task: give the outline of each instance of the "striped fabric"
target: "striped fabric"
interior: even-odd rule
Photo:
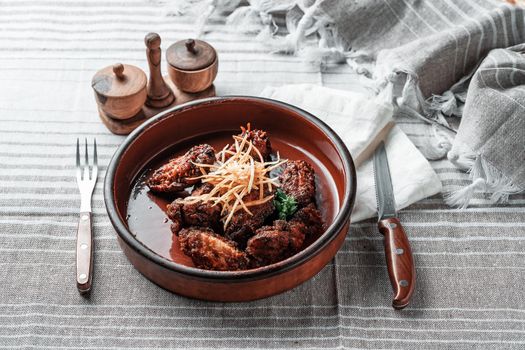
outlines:
[[[525,108],[525,58],[523,54],[525,50],[525,43],[509,48],[492,50],[482,62],[474,74],[470,83],[462,120],[452,151],[461,155],[461,148],[466,147],[480,155],[494,167],[503,171],[509,182],[514,184],[514,191],[525,191],[525,162],[520,161],[525,159],[525,119],[523,115]]]
[[[289,292],[265,300],[234,304],[210,303],[186,299],[160,289],[135,271],[118,247],[113,230],[105,212],[101,189],[106,165],[123,138],[109,133],[98,119],[90,85],[91,76],[100,68],[120,61],[146,68],[143,38],[149,30],[161,33],[164,49],[170,42],[188,37],[193,32],[194,18],[186,15],[176,16],[158,1],[134,0],[123,1],[13,0],[0,2],[0,249],[0,349],[202,349],[239,348],[358,349],[369,348],[394,349],[521,349],[525,348],[525,195],[513,195],[506,206],[490,207],[480,194],[471,209],[450,210],[439,195],[417,203],[399,213],[413,245],[418,275],[418,288],[411,306],[400,313],[390,309],[391,291],[385,267],[382,240],[372,220],[352,225],[351,232],[335,260],[310,281]],[[347,66],[308,66],[295,57],[268,55],[251,35],[237,34],[216,17],[207,24],[205,37],[220,51],[220,70],[216,84],[219,94],[258,94],[265,86],[287,83],[313,83],[341,89],[359,89],[356,77]],[[93,200],[96,251],[94,289],[89,299],[77,295],[74,277],[75,235],[78,216],[79,198],[74,177],[74,143],[77,137],[97,138],[101,171]],[[457,189],[468,181],[466,176],[445,160],[431,162],[447,190]],[[397,122],[414,141],[424,139],[427,131],[414,119],[402,118]]]
[[[338,31],[338,36],[353,50],[377,59],[378,68],[376,74],[385,79],[392,72],[406,73],[417,81],[424,97],[443,93],[464,76],[493,48],[506,47],[522,43],[525,36],[523,8],[498,0],[471,0],[455,1],[451,0],[425,1],[402,0],[393,2],[385,0],[373,0],[357,2],[351,2],[324,0],[319,7],[334,21]],[[403,76],[394,79],[401,80],[407,78]]]

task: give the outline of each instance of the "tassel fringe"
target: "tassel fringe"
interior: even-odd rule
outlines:
[[[213,0],[211,0],[204,3],[199,16],[197,17],[195,29],[195,37],[198,38],[202,37],[204,30],[206,24],[209,18],[215,10],[216,9],[216,5],[214,4]]]
[[[476,154],[465,150],[460,153],[456,152],[452,149],[447,155],[448,160],[454,165],[458,168],[464,171],[469,171],[472,169],[477,158]]]
[[[477,178],[470,185],[466,186],[461,189],[451,192],[445,193],[444,196],[445,201],[449,206],[456,207],[459,209],[466,209],[475,192],[481,192],[485,190],[486,184],[485,180],[481,178]]]
[[[433,115],[440,113],[446,116],[461,115],[461,112],[458,105],[455,95],[450,90],[441,95],[433,95],[428,103],[429,107],[428,108],[433,112],[435,112],[431,114]]]
[[[228,16],[226,20],[226,24],[231,26],[238,30],[242,31],[244,33],[259,32],[263,27],[260,15],[260,13],[250,6],[243,6],[238,8]]]
[[[469,73],[464,76],[447,91],[440,95],[434,95],[427,100],[426,104],[429,114],[436,118],[439,116],[454,116],[461,117],[463,112],[463,105],[466,98],[468,83],[479,66],[479,62]]]
[[[466,154],[461,157],[456,154],[449,154],[448,158],[455,164],[460,164],[463,166],[473,163],[469,170],[470,176],[472,183],[458,190],[445,193],[444,196],[445,201],[448,205],[462,209],[467,208],[475,193],[490,193],[489,199],[492,204],[508,202],[509,196],[518,193],[523,192],[523,189],[518,188],[511,180],[495,167],[486,160],[483,156],[479,155],[472,161],[472,154]]]

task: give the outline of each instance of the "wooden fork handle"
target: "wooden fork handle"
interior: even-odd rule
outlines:
[[[414,263],[409,242],[405,232],[400,222],[397,218],[389,218],[379,221],[378,226],[380,233],[384,235],[384,243],[386,260],[389,276],[394,292],[394,297],[392,305],[395,309],[402,309],[408,305],[415,288],[415,283],[416,277]]]
[[[91,212],[81,212],[78,226],[76,250],[76,278],[78,291],[82,294],[88,293],[91,289],[92,285],[93,263],[93,245],[92,222],[92,216]]]

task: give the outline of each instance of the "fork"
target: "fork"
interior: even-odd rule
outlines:
[[[91,198],[97,179],[98,168],[96,138],[93,143],[93,159],[90,173],[87,137],[85,140],[85,162],[81,166],[80,145],[79,139],[77,137],[76,152],[76,174],[77,182],[81,197],[80,215],[77,234],[76,255],[76,274],[77,288],[81,295],[90,292],[92,286],[93,262],[93,243],[92,220]]]

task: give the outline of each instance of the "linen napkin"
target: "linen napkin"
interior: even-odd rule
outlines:
[[[266,87],[260,95],[295,105],[313,114],[329,125],[344,141],[357,165],[357,188],[356,201],[352,216],[353,222],[377,216],[375,188],[372,162],[370,156],[379,142],[384,139],[388,156],[397,210],[404,208],[411,204],[441,191],[441,182],[428,162],[407,137],[397,126],[392,126],[393,106],[381,100],[364,94],[327,88],[315,85],[305,84]]]

